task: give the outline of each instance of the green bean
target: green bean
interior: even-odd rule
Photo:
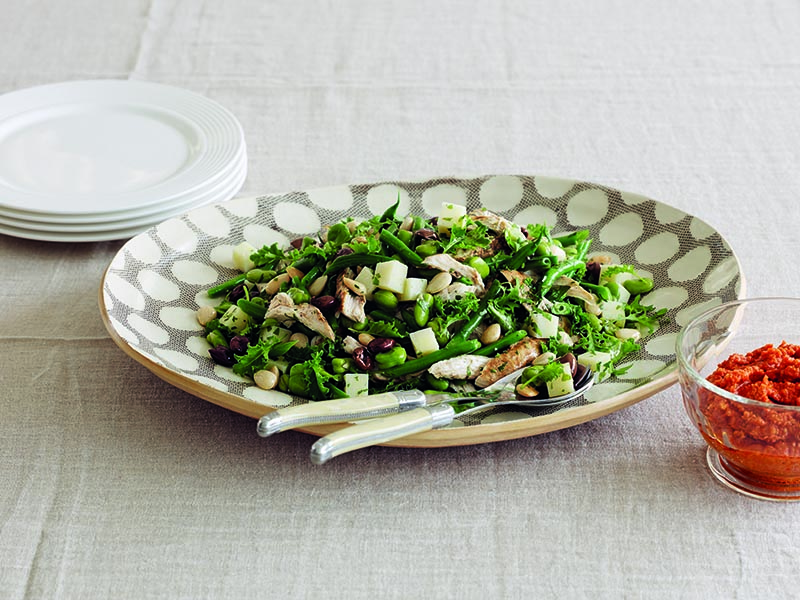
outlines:
[[[330,275],[351,266],[371,266],[381,262],[392,260],[389,256],[360,253],[354,253],[337,257],[329,264],[324,273],[326,275]]]
[[[505,331],[509,331],[514,329],[514,320],[502,311],[494,304],[491,301],[487,306],[487,310],[488,312],[502,328]]]
[[[566,261],[550,269],[543,277],[541,283],[541,295],[543,298],[553,285],[556,280],[562,276],[570,274],[584,266],[582,258],[576,258],[578,257]]]
[[[245,314],[258,320],[263,320],[268,309],[264,306],[245,299],[241,299],[237,301],[237,305]]]
[[[526,243],[512,255],[506,264],[506,267],[511,270],[519,270],[524,266],[529,257],[533,255],[538,242],[531,241]]]
[[[303,288],[307,288],[315,279],[321,275],[324,269],[324,265],[318,263],[309,270],[301,279],[300,283]]]
[[[572,314],[575,306],[568,302],[560,301],[558,302],[554,302],[552,307],[550,310],[551,313],[558,316],[564,315],[568,315]]]
[[[379,235],[379,239],[397,253],[401,257],[401,262],[405,262],[414,266],[422,265],[422,259],[417,253],[412,250],[399,238],[388,230],[384,228]]]
[[[439,392],[447,390],[449,384],[448,380],[438,378],[427,372],[426,377],[426,381],[432,390]]]
[[[432,306],[434,301],[432,294],[428,293],[424,293],[417,298],[414,308],[414,319],[416,323],[420,328],[425,327],[429,320]]]
[[[527,336],[527,332],[524,330],[517,330],[507,335],[492,343],[482,347],[472,353],[472,354],[482,356],[491,356],[500,350],[502,350],[521,340]]]
[[[541,270],[542,269],[548,269],[552,267],[557,261],[556,257],[552,255],[544,255],[540,256],[535,256],[526,263],[532,268]]]
[[[562,246],[573,245],[584,240],[589,237],[590,231],[588,230],[579,230],[571,233],[558,236],[553,238],[553,242],[554,241],[560,242]]]
[[[246,280],[246,274],[242,273],[218,285],[208,289],[207,294],[210,297],[215,297],[223,294],[229,291]]]
[[[576,250],[574,258],[582,262],[584,261],[587,253],[591,244],[591,240],[587,239],[584,239],[577,242],[575,246]]]
[[[600,299],[604,301],[608,301],[612,300],[612,290],[608,286],[600,285],[596,285],[588,283],[583,283],[580,285],[587,290],[596,294]]]
[[[492,283],[479,304],[478,310],[467,322],[462,328],[450,341],[448,347],[455,343],[466,340],[471,333],[475,330],[481,322],[486,314],[489,301],[499,294],[502,288],[499,281],[495,279]]]
[[[375,354],[375,359],[380,369],[387,369],[401,365],[406,362],[407,356],[406,350],[400,345],[395,345],[392,349],[386,352]]]
[[[474,340],[462,340],[457,343],[452,343],[441,349],[408,361],[403,364],[393,368],[382,371],[388,377],[399,377],[422,371],[426,369],[435,363],[456,356],[472,353],[480,347],[480,341]]]

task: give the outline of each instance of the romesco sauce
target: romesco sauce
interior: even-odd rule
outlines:
[[[724,466],[740,478],[763,486],[784,489],[800,489],[800,408],[787,408],[800,406],[800,346],[783,342],[778,347],[768,344],[744,355],[734,354],[720,364],[707,378],[710,383],[735,394],[764,404],[747,404],[727,399],[705,389],[701,391],[699,407],[705,418],[706,426],[700,429],[707,442],[727,460]]]

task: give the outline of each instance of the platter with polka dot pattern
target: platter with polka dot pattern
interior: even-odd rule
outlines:
[[[530,436],[579,424],[627,407],[673,384],[676,380],[675,338],[679,330],[696,315],[712,306],[743,297],[745,284],[738,259],[726,241],[709,224],[659,201],[594,183],[539,176],[489,175],[475,178],[439,178],[423,181],[360,184],[235,199],[218,205],[204,207],[170,219],[134,237],[123,246],[105,271],[100,292],[100,309],[111,338],[126,353],[167,382],[203,399],[256,419],[277,408],[307,402],[282,392],[263,390],[208,359],[208,346],[194,313],[200,306],[215,304],[205,290],[235,275],[231,249],[244,239],[256,247],[277,242],[282,245],[346,217],[367,218],[381,213],[400,197],[399,214],[436,215],[443,201],[464,204],[470,209],[484,207],[522,225],[545,222],[555,233],[589,228],[593,241],[590,254],[605,254],[653,278],[656,287],[641,302],[668,310],[658,330],[640,341],[641,350],[627,358],[628,372],[596,384],[585,396],[554,409],[494,408],[445,428],[394,441],[391,445],[425,447],[464,445]],[[321,436],[340,426],[327,424],[303,430]]]

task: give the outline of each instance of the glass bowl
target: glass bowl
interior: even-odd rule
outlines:
[[[784,341],[789,344],[800,344],[800,298],[755,298],[726,303],[700,314],[683,329],[677,339],[678,371],[684,406],[691,420],[707,443],[707,461],[712,474],[725,485],[739,492],[756,498],[774,500],[800,500],[800,407],[750,399],[716,386],[706,379],[731,353],[745,355],[767,344],[777,347]],[[800,372],[795,372],[793,381],[800,381]]]

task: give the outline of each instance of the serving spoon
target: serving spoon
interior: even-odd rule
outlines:
[[[358,449],[391,441],[433,429],[438,429],[448,426],[455,420],[476,412],[499,406],[512,405],[534,407],[551,407],[563,404],[583,395],[593,385],[594,377],[591,370],[585,368],[575,381],[575,391],[566,394],[549,398],[531,398],[519,399],[515,390],[515,385],[524,368],[516,371],[503,378],[482,392],[468,396],[455,396],[444,394],[435,394],[428,396],[429,402],[425,405],[386,416],[375,418],[343,428],[320,439],[312,445],[310,457],[313,464],[323,464],[335,456]],[[454,405],[468,403],[480,402],[480,404],[457,413]]]

